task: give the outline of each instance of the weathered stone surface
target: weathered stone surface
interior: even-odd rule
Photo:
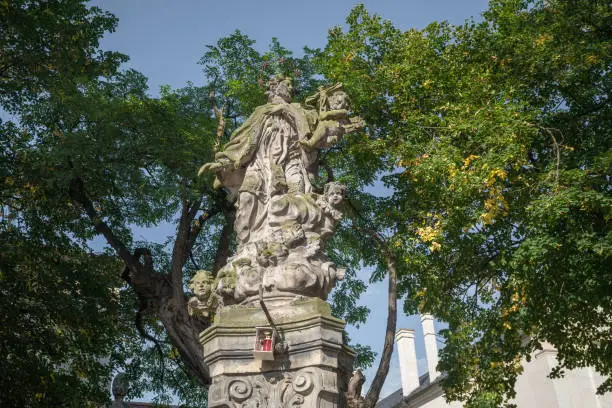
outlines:
[[[344,322],[331,316],[330,307],[325,301],[337,281],[343,279],[345,270],[332,262],[325,254],[326,245],[342,215],[340,209],[347,187],[334,182],[316,188],[319,150],[334,145],[346,134],[364,126],[360,118],[349,118],[347,99],[341,84],[319,89],[318,93],[308,98],[304,107],[291,102],[291,80],[277,76],[269,82],[268,103],[257,108],[244,124],[233,133],[228,144],[215,155],[215,160],[202,166],[200,173],[213,170],[216,174],[215,186],[224,188],[236,206],[235,228],[237,239],[237,252],[218,272],[216,278],[204,271],[199,271],[190,284],[195,296],[189,302],[189,313],[208,319],[215,312],[214,324],[199,335],[212,381],[209,391],[209,407],[247,408],[252,407],[298,407],[319,408],[346,407],[346,394],[354,353],[343,343]],[[269,333],[266,341],[257,336],[259,326],[260,333]]]
[[[130,406],[124,399],[129,390],[129,382],[126,375],[122,373],[116,375],[112,382],[112,386],[111,390],[114,397],[114,400],[109,408],[129,408]]]
[[[297,299],[288,305],[270,308],[269,313],[278,331],[279,339],[285,345],[285,352],[275,354],[275,359],[271,361],[256,360],[253,355],[256,332],[256,327],[270,325],[262,308],[246,306],[231,306],[219,308],[214,325],[202,333],[200,339],[204,349],[205,360],[209,367],[213,382],[209,390],[209,407],[337,407],[344,406],[348,379],[350,375],[354,353],[344,345],[343,336],[344,322],[331,316],[329,305],[320,299]]]
[[[188,311],[190,316],[198,316],[207,319],[212,315],[217,307],[217,298],[215,291],[217,282],[210,272],[203,270],[199,270],[195,275],[191,281],[189,287],[193,292],[196,295],[190,299],[188,303]]]
[[[270,407],[280,408],[289,407],[307,407],[330,408],[339,406],[336,381],[337,375],[332,371],[316,368],[304,369],[296,371],[272,372],[248,376],[224,376],[216,377],[209,391],[209,407],[226,407],[230,408],[247,407],[259,408]]]
[[[325,300],[337,281],[343,279],[345,270],[331,262],[325,255],[326,244],[341,217],[339,208],[347,189],[339,183],[327,183],[323,195],[315,193],[314,185],[318,171],[318,150],[332,146],[346,134],[364,126],[360,118],[349,118],[347,98],[340,84],[320,89],[318,93],[307,99],[306,107],[291,102],[291,80],[281,77],[270,80],[268,93],[269,103],[257,108],[244,124],[233,133],[229,142],[215,157],[215,161],[204,165],[199,172],[212,171],[216,173],[215,186],[224,188],[237,207],[235,225],[238,247],[236,253],[218,273],[215,291],[221,304],[254,304],[258,299],[260,286],[264,288],[264,298],[272,304],[286,303],[300,296],[311,296]]]

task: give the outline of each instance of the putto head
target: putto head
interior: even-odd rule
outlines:
[[[191,280],[189,286],[190,289],[198,296],[202,294],[210,291],[214,282],[214,277],[210,272],[203,270],[199,270]]]
[[[332,110],[348,109],[348,95],[340,88],[332,93],[327,100],[328,109]]]
[[[346,197],[346,193],[347,189],[345,185],[338,182],[330,182],[325,185],[324,192],[326,199],[332,206],[336,206],[340,204],[344,199]]]
[[[349,104],[348,95],[344,91],[342,83],[337,83],[328,87],[321,86],[316,94],[309,96],[305,101],[305,105],[310,108],[317,109],[320,111],[348,109]]]

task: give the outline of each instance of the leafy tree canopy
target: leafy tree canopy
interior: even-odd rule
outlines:
[[[367,131],[351,135],[321,155],[321,179],[339,179],[349,186],[348,216],[329,245],[330,257],[350,270],[333,297],[334,313],[355,325],[366,320],[368,310],[356,304],[367,284],[356,279],[357,268],[372,267],[374,281],[390,274],[390,305],[394,305],[395,275],[406,313],[430,312],[449,323],[441,361],[447,398],[466,400],[470,406],[500,406],[512,395],[521,360],[546,341],[557,347],[560,370],[590,365],[609,378],[610,366],[611,255],[610,214],[609,7],[602,1],[492,1],[481,22],[469,21],[458,27],[435,22],[423,30],[401,31],[358,5],[348,17],[348,30],[332,29],[325,50],[307,50],[299,59],[273,39],[268,51],[260,54],[239,30],[206,49],[201,62],[209,83],[205,87],[163,88],[159,99],[148,96],[144,75],[117,69],[126,56],[98,51],[98,40],[105,31],[115,29],[116,18],[79,0],[1,2],[0,107],[18,119],[0,123],[0,203],[1,310],[7,325],[0,333],[3,355],[2,404],[25,406],[85,406],[107,400],[106,382],[113,368],[125,369],[133,381],[132,397],[153,390],[161,403],[170,399],[169,388],[188,404],[203,404],[209,375],[203,363],[197,334],[210,324],[187,316],[185,284],[197,269],[218,270],[233,251],[233,208],[212,185],[212,179],[196,180],[196,168],[207,162],[254,107],[264,102],[264,81],[272,74],[294,75],[299,101],[324,82],[343,81],[355,111],[368,122]],[[163,222],[175,224],[177,230],[164,242],[139,242],[131,235],[133,226],[148,227]],[[90,239],[101,236],[108,245],[104,253],[93,252]],[[371,185],[381,180],[392,193],[386,196],[373,195]],[[360,364],[372,364],[372,351],[360,346]],[[376,380],[385,380],[383,363]]]
[[[375,155],[379,160],[378,171],[392,195],[378,201],[375,212],[406,265],[399,277],[400,291],[406,294],[405,312],[429,311],[449,323],[440,368],[448,374],[443,380],[447,398],[466,400],[469,406],[500,406],[514,394],[513,385],[521,369],[520,361],[546,341],[558,348],[559,367],[552,371],[555,376],[575,367],[592,366],[608,378],[599,391],[611,390],[610,322],[612,278],[609,266],[612,252],[611,217],[610,58],[610,6],[604,1],[536,1],[494,0],[480,22],[470,21],[459,27],[434,22],[423,30],[400,31],[390,23],[368,13],[362,5],[355,8],[347,19],[349,29],[331,29],[328,45],[318,59],[327,78],[344,82],[358,112],[371,127],[367,138],[351,139],[345,154]]]

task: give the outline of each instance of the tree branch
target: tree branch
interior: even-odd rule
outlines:
[[[136,317],[140,320],[145,309],[152,308],[157,312],[157,317],[162,322],[171,341],[178,351],[187,370],[204,385],[210,384],[210,375],[207,368],[203,363],[203,350],[199,342],[198,335],[207,325],[189,316],[186,307],[182,283],[176,281],[182,279],[182,268],[185,262],[188,252],[185,247],[192,219],[188,219],[191,213],[186,205],[183,206],[178,235],[173,256],[172,268],[179,269],[179,274],[172,274],[173,282],[169,282],[166,276],[154,270],[152,255],[148,248],[137,248],[132,255],[128,249],[114,234],[108,225],[102,221],[86,193],[82,180],[77,177],[71,181],[69,188],[69,194],[72,200],[82,205],[87,215],[92,221],[97,232],[105,237],[107,241],[126,263],[122,276],[135,291],[141,304],[141,309]],[[142,325],[137,323],[137,329],[142,329]],[[142,333],[146,334],[143,329],[138,331]]]
[[[182,207],[176,239],[174,243],[170,268],[170,275],[172,286],[172,296],[178,308],[186,307],[186,301],[183,286],[183,268],[188,258],[189,252],[188,245],[193,213],[190,209],[189,204],[184,196],[182,201]]]
[[[188,244],[188,250],[191,251],[196,240],[204,225],[210,218],[219,213],[217,209],[211,210],[205,210],[192,225],[189,233]]]
[[[86,194],[82,180],[78,177],[71,180],[69,187],[69,194],[72,200],[81,205],[92,222],[97,232],[105,237],[106,240],[128,266],[134,269],[138,267],[138,261],[132,255],[129,250],[121,240],[114,234],[110,228],[102,219],[95,209],[92,202]]]

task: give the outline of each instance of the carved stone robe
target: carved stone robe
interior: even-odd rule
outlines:
[[[268,204],[271,197],[289,192],[296,193],[308,193],[312,191],[311,178],[316,171],[317,159],[317,152],[304,150],[298,141],[309,139],[317,119],[316,112],[305,109],[298,104],[268,104],[258,107],[242,126],[233,133],[230,140],[223,150],[215,155],[215,161],[227,164],[217,174],[218,181],[229,193],[231,198],[237,199],[236,230],[240,246],[257,240],[265,235],[267,226]]]

